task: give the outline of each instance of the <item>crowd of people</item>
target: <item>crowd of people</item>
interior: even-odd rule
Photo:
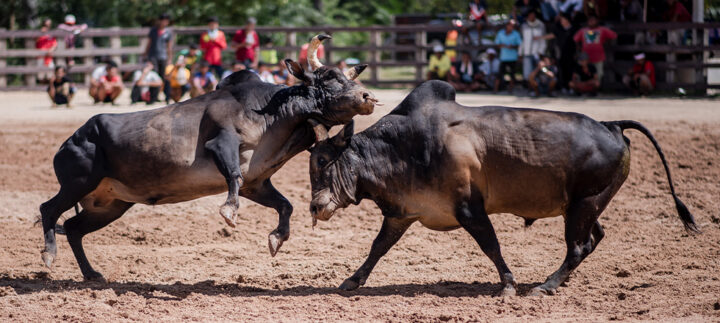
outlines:
[[[603,20],[622,22],[638,22],[643,20],[643,7],[639,0],[620,0],[614,8],[611,1],[586,0],[517,0],[505,26],[494,34],[488,32],[487,7],[486,0],[475,0],[470,3],[467,21],[453,21],[459,29],[448,32],[444,44],[439,41],[433,42],[431,56],[428,62],[427,79],[437,79],[449,81],[458,91],[476,91],[485,89],[495,92],[506,90],[512,93],[515,85],[521,82],[531,96],[566,94],[595,96],[602,89],[606,57],[606,46],[617,39],[618,35],[608,27],[603,26]],[[655,89],[655,70],[653,64],[642,51],[634,54],[635,64],[623,77],[623,82],[632,93],[642,95],[650,94]],[[654,7],[649,13],[655,21],[689,22],[691,17],[686,7],[678,0],[666,0],[662,11]],[[634,34],[634,44],[655,43],[660,35],[655,32]],[[663,36],[668,44],[682,43],[683,31],[672,31]],[[447,46],[466,48],[459,52]],[[483,53],[476,48],[487,48]]]

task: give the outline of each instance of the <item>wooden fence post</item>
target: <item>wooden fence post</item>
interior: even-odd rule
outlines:
[[[427,35],[425,31],[416,32],[415,39],[416,47],[415,56],[415,60],[417,63],[415,66],[415,78],[416,84],[420,84],[424,79],[423,71],[423,67],[426,63],[427,51],[426,47],[427,45]]]
[[[24,75],[25,85],[31,87],[35,87],[37,80],[37,73],[30,73]],[[34,57],[25,57],[25,65],[30,67],[31,66],[39,66],[37,63],[38,59]],[[26,38],[24,42],[26,49],[35,49],[35,39],[31,38]]]
[[[94,46],[92,37],[84,37],[83,40],[83,49],[87,50],[91,50]],[[83,65],[86,66],[93,66],[94,64],[94,58],[91,54],[87,56],[83,57]],[[89,72],[84,73],[84,79],[83,81],[85,86],[89,86],[91,80],[92,70]]]
[[[296,38],[297,34],[293,31],[290,31],[286,33],[286,46],[291,47],[293,47],[297,45]],[[293,50],[288,53],[285,53],[285,56],[294,60],[297,61],[297,52]]]
[[[7,86],[7,76],[4,74],[0,74],[0,88],[8,87]],[[0,52],[4,52],[7,48],[7,40],[4,38],[0,38]],[[5,57],[0,57],[0,69],[1,69],[7,66]],[[4,28],[0,28],[0,32],[4,32],[6,29]]]
[[[115,49],[120,49],[122,48],[122,44],[120,36],[117,34],[110,36],[110,48]],[[121,55],[111,55],[111,59],[117,63],[119,65],[123,64],[122,63],[122,59]],[[119,27],[113,27],[108,29],[115,31],[119,31],[122,29]]]
[[[371,70],[370,79],[370,84],[377,87],[379,79],[379,71],[378,64],[381,60],[382,53],[379,49],[380,44],[382,43],[381,34],[378,30],[371,30],[370,33],[370,47],[371,45],[370,54],[370,66]]]

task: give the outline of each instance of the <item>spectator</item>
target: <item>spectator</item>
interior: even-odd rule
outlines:
[[[512,13],[512,17],[521,24],[524,23],[527,16],[529,12],[536,12],[540,10],[540,0],[516,0],[513,9]]]
[[[479,22],[482,21],[487,21],[487,15],[486,11],[488,7],[486,0],[474,0],[469,3],[469,17],[471,21]]]
[[[545,37],[546,33],[545,24],[540,21],[537,17],[537,12],[533,11],[528,11],[526,18],[526,22],[521,25],[522,41],[519,55],[523,57],[523,79],[527,81],[530,74],[538,64],[541,55],[544,55],[547,47]]]
[[[654,66],[651,61],[646,60],[645,53],[640,53],[634,56],[635,59],[635,63],[628,73],[628,74],[623,77],[623,83],[632,90],[633,94],[648,95],[655,87],[655,71]]]
[[[580,53],[578,60],[579,64],[577,65],[572,78],[569,84],[570,88],[578,95],[587,94],[592,96],[596,95],[600,85],[599,77],[594,64],[589,63],[589,56],[585,53]]]
[[[583,6],[583,0],[566,0],[558,5],[559,13],[564,14],[572,20],[575,21],[576,17],[578,13],[582,12]]]
[[[558,78],[558,71],[557,66],[554,65],[552,59],[547,56],[543,56],[538,65],[529,75],[529,85],[531,89],[530,96],[533,97],[537,97],[543,94],[553,97]]]
[[[492,89],[494,93],[498,92],[500,84],[500,66],[501,62],[497,57],[497,52],[493,48],[489,48],[485,53],[486,54],[486,58],[483,62],[479,68],[480,80],[481,84],[484,84],[488,88]]]
[[[502,76],[509,75],[510,77],[510,82],[508,87],[508,91],[511,92],[516,81],[516,66],[518,58],[518,47],[522,42],[520,34],[514,29],[516,24],[515,20],[510,20],[506,25],[504,29],[498,32],[495,39],[495,43],[500,46],[500,72]]]
[[[275,81],[274,76],[270,70],[268,64],[267,64],[263,62],[258,62],[257,67],[257,71],[258,75],[262,81],[268,83],[275,84]]]
[[[95,68],[91,74],[89,92],[90,97],[92,97],[95,103],[104,101],[99,97],[99,90],[104,87],[102,84],[104,75],[107,75],[108,71],[111,67],[117,68],[117,64],[112,61],[107,61],[102,65]]]
[[[190,44],[188,49],[183,49],[178,54],[183,56],[185,60],[185,66],[188,70],[192,72],[195,70],[197,62],[203,58],[203,52],[199,50],[197,44]]]
[[[143,69],[135,71],[133,75],[133,86],[131,92],[131,104],[132,104],[142,101],[149,105],[159,101],[158,98],[159,93],[163,86],[163,80],[155,70],[153,62],[147,61]]]
[[[75,92],[75,88],[73,84],[67,76],[65,68],[60,66],[55,67],[53,76],[49,80],[49,85],[47,89],[48,94],[52,102],[52,107],[56,107],[66,103],[68,108],[72,108],[71,101]]]
[[[470,92],[479,90],[482,87],[479,81],[480,77],[476,72],[477,68],[470,55],[466,50],[461,53],[461,59],[453,65],[450,71],[449,83],[458,91]]]
[[[45,56],[38,58],[38,66],[42,66],[50,69],[55,67],[54,64],[53,58],[51,53],[57,49],[57,39],[49,34],[51,27],[52,23],[51,19],[45,19],[41,27],[41,31],[43,34],[36,39],[36,47],[37,49],[46,51]],[[53,73],[49,72],[44,72],[39,74],[39,79],[45,82],[53,77]]]
[[[123,87],[122,81],[118,73],[118,67],[114,65],[108,65],[106,70],[106,74],[100,78],[100,84],[97,93],[97,97],[96,102],[110,103],[115,106],[115,101],[122,91]]]
[[[689,22],[693,19],[689,12],[681,2],[677,0],[667,0],[667,9],[664,14],[664,20],[670,22]]]
[[[309,65],[307,58],[307,53],[309,45],[309,43],[304,43],[301,47],[298,58],[298,63],[309,71],[312,71],[312,69]],[[325,52],[324,50],[324,46],[321,42],[316,53],[318,59],[322,60],[324,57]]]
[[[154,66],[154,71],[159,75],[164,75],[166,67],[168,66],[168,58],[172,58],[173,34],[169,27],[170,21],[170,16],[164,13],[159,16],[155,25],[150,30],[148,36],[149,40],[146,47],[144,55]],[[166,102],[169,105],[170,97],[170,87],[166,81],[163,88]]]
[[[67,33],[64,39],[66,49],[71,49],[75,48],[76,36],[88,28],[86,24],[76,25],[76,19],[74,15],[70,14],[65,16],[63,24],[58,25],[58,29],[66,32]],[[73,58],[67,56],[66,60],[67,66],[73,66],[74,62]]]
[[[435,80],[433,79],[441,80],[447,80],[447,75],[450,70],[451,66],[451,62],[449,57],[445,53],[444,49],[442,45],[437,42],[433,47],[433,53],[430,57],[428,67],[427,80]]]
[[[289,74],[287,70],[287,69],[282,61],[280,61],[277,66],[274,72],[273,72],[275,79],[275,83],[278,84],[283,84],[289,86],[293,86],[295,83],[295,78],[290,75]],[[358,78],[357,80],[356,78],[355,82],[359,82]]]
[[[235,61],[231,67],[231,69],[224,72],[221,78],[222,79],[226,78],[227,77],[236,72],[247,69],[247,67],[242,63],[238,61]]]
[[[214,90],[218,82],[214,75],[209,71],[209,64],[206,62],[202,62],[199,67],[199,69],[193,76],[190,95],[193,97],[199,96]]]
[[[578,31],[574,37],[574,41],[580,44],[582,52],[588,55],[590,63],[594,65],[598,75],[598,80],[602,83],[603,71],[603,67],[606,57],[605,55],[604,44],[609,41],[617,38],[617,34],[606,27],[599,26],[599,21],[597,17],[591,14],[588,18],[588,26]]]
[[[232,40],[232,48],[236,50],[236,60],[251,68],[257,67],[259,56],[257,52],[259,47],[259,37],[255,29],[256,23],[256,19],[252,17],[249,17],[244,28],[237,31]]]
[[[208,30],[201,35],[200,44],[200,48],[203,50],[205,62],[207,62],[210,68],[214,70],[215,74],[219,77],[223,75],[222,58],[222,52],[227,46],[225,35],[223,31],[219,30],[219,25],[217,17],[210,17],[208,21]]]
[[[643,18],[643,9],[641,4],[639,0],[621,0],[620,3],[621,10],[620,13],[620,22],[641,22]]]
[[[559,0],[540,0],[540,10],[542,15],[542,19],[546,22],[553,22],[559,12]]]
[[[555,49],[555,57],[559,57],[558,63],[559,71],[558,79],[559,81],[559,87],[564,91],[569,90],[569,84],[576,65],[575,57],[576,49],[576,45],[573,38],[577,30],[571,23],[569,16],[563,14],[559,14],[557,19],[558,21],[553,27],[553,32],[545,37],[547,39],[554,39]]]
[[[445,52],[448,56],[453,63],[456,60],[457,52],[454,48],[458,45],[458,39],[459,35],[458,30],[454,29],[450,29],[446,34],[445,43],[445,47],[448,48]],[[456,19],[452,21],[454,27],[462,27],[462,21]],[[454,49],[450,49],[451,46]]]
[[[174,65],[167,66],[164,75],[164,77],[170,89],[171,90],[167,91],[174,102],[178,102],[182,99],[183,95],[189,91],[191,74],[190,70],[186,67],[185,63],[186,61],[184,56],[180,54]]]

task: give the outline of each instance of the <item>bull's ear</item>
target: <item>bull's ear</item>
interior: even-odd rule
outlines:
[[[305,73],[305,71],[301,65],[291,59],[285,59],[284,62],[287,68],[289,73],[299,80],[305,83],[309,83],[309,79],[308,77]]]
[[[352,120],[347,124],[345,125],[341,131],[332,138],[333,145],[342,148],[347,147],[350,141],[350,140],[354,133],[354,120]]]

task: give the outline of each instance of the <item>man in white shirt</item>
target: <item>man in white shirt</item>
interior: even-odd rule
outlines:
[[[523,79],[527,81],[531,72],[534,70],[538,63],[541,55],[544,55],[547,47],[546,41],[544,38],[546,31],[545,25],[537,17],[537,12],[531,10],[527,15],[526,22],[522,24],[521,29],[522,42],[520,46],[520,54],[523,58]]]
[[[133,87],[131,93],[131,103],[133,104],[142,101],[149,105],[158,101],[158,95],[163,86],[163,79],[153,70],[154,66],[152,62],[148,61],[143,69],[134,72],[133,77]]]

